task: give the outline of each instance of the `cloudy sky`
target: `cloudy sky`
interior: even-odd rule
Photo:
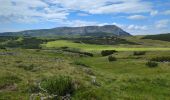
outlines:
[[[70,26],[74,27],[79,26],[98,25],[102,25],[113,24],[118,26],[122,28],[126,31],[131,33],[135,35],[142,34],[154,34],[170,32],[170,0],[0,0],[0,32],[6,32],[26,30],[33,29],[38,29],[51,28],[65,26]]]

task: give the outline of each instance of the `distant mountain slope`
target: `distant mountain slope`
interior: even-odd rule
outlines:
[[[61,27],[49,29],[32,30],[23,31],[19,32],[9,32],[1,33],[0,36],[56,36],[61,35],[59,36],[72,35],[89,36],[111,36],[115,35],[120,36],[129,36],[131,35],[120,28],[114,25],[106,25],[104,26],[93,26],[77,27]]]
[[[170,43],[170,33],[166,33],[168,34],[163,34],[153,35],[149,35],[142,38],[143,39],[149,39],[156,40],[169,41]]]

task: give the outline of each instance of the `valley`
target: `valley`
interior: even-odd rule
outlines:
[[[3,100],[32,100],[29,98],[33,98],[37,100],[41,98],[46,98],[52,95],[58,95],[46,100],[52,100],[61,99],[65,97],[71,98],[73,100],[123,100],[127,99],[132,100],[138,100],[142,98],[148,100],[161,100],[159,99],[167,100],[170,98],[169,94],[170,80],[169,81],[170,73],[170,42],[157,40],[144,39],[140,36],[126,37],[122,37],[126,43],[122,42],[115,42],[111,39],[112,42],[107,42],[104,44],[95,43],[100,39],[94,37],[95,42],[91,43],[86,43],[85,39],[81,39],[87,37],[65,38],[23,37],[1,37],[0,46],[0,71],[1,69],[0,78],[0,98]]]

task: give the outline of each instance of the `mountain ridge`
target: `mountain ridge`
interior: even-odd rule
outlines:
[[[72,35],[89,36],[109,36],[107,35],[112,36],[114,35],[119,36],[131,36],[131,34],[127,32],[115,25],[105,25],[103,26],[91,26],[75,27],[59,27],[48,29],[42,29],[32,30],[28,30],[17,32],[5,32],[0,34],[0,36],[34,36],[32,37],[37,36],[57,36]]]

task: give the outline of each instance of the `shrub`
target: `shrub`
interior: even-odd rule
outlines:
[[[145,55],[147,53],[144,51],[136,51],[132,54],[134,55],[138,55],[136,56],[141,55]]]
[[[68,76],[59,76],[55,77],[52,77],[43,81],[42,82],[41,84],[42,88],[46,89],[48,93],[57,95],[62,96],[66,95],[67,94],[72,94],[74,91],[75,90],[74,85],[71,78]]]
[[[83,54],[88,56],[93,57],[93,54],[88,52],[83,52],[79,54]]]
[[[64,46],[59,48],[63,49],[68,49],[70,47]]]
[[[114,50],[104,50],[102,51],[101,52],[102,57],[103,56],[107,56],[112,54],[118,51]]]
[[[83,52],[78,49],[72,48],[68,48],[63,50],[64,51],[74,53],[82,54],[88,56],[93,57],[93,54],[88,52]]]
[[[108,59],[111,63],[111,61],[116,61],[117,59],[115,57],[111,56],[109,56]]]
[[[164,56],[162,57],[160,57],[152,58],[151,61],[164,62],[170,62],[170,56],[165,56],[167,57]]]
[[[0,46],[0,49],[6,50],[6,47]]]
[[[149,61],[145,64],[149,67],[153,67],[151,68],[156,67],[159,66],[157,65],[159,64],[153,61]]]

